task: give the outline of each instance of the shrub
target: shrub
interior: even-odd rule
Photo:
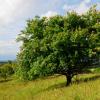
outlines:
[[[4,78],[6,80],[8,76],[12,75],[14,72],[13,68],[12,68],[11,64],[4,64],[0,69],[0,77]]]

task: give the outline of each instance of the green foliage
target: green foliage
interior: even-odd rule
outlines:
[[[8,76],[12,75],[14,72],[13,68],[12,68],[11,64],[5,64],[1,66],[0,69],[0,77],[4,78],[6,80]]]
[[[98,57],[97,57],[100,53],[96,48],[100,47],[100,27],[98,18],[100,18],[100,12],[95,9],[95,7],[92,7],[86,14],[82,15],[78,15],[77,13],[73,12],[69,13],[65,16],[56,16],[48,18],[44,17],[43,18],[37,17],[31,20],[29,20],[28,19],[26,28],[19,34],[18,41],[22,41],[24,43],[22,44],[21,49],[17,59],[19,67],[18,68],[18,72],[21,78],[24,79],[33,79],[41,76],[45,76],[57,73],[60,74],[66,75],[67,77],[71,78],[76,74],[81,72],[86,68],[92,64],[93,64],[93,59],[98,59]]]

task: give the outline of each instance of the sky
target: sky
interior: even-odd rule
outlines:
[[[67,11],[71,11],[73,10],[77,11],[77,13],[81,14],[86,12],[93,4],[97,4],[97,9],[99,9],[100,11],[100,0],[0,0],[0,61],[7,60],[15,60],[16,58],[17,53],[19,52],[21,43],[17,43],[16,40],[17,36],[21,33],[19,32],[24,29],[26,24],[26,20],[33,18],[35,17],[33,16],[39,15],[41,17],[45,16],[48,17],[53,16],[59,14],[64,15]]]

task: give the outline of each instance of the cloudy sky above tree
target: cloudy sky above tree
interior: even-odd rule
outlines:
[[[46,16],[48,17],[53,16],[59,14],[63,15],[64,14],[68,11],[72,11],[73,10],[77,11],[77,13],[81,14],[87,11],[93,4],[97,4],[97,9],[99,9],[100,11],[100,0],[4,0],[0,0],[0,60],[11,60],[16,59],[16,55],[19,50],[20,43],[16,43],[16,38],[17,36],[20,32],[25,26],[25,23],[27,19],[32,18],[37,15],[41,16]]]

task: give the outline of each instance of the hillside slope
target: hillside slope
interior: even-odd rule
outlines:
[[[78,83],[74,82],[71,86],[67,87],[65,87],[66,81],[64,76],[53,76],[42,79],[39,79],[34,81],[26,82],[21,82],[17,80],[12,80],[5,82],[1,81],[0,84],[0,100],[100,100],[100,74],[84,74],[79,76],[79,80]]]

